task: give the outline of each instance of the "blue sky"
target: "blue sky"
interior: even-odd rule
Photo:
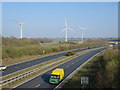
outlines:
[[[19,38],[20,36],[20,28],[18,23],[16,22],[24,22],[23,29],[23,37],[28,38],[63,38],[65,33],[60,31],[64,28],[64,21],[65,17],[66,17],[68,25],[69,26],[75,31],[69,31],[68,33],[68,37],[79,38],[81,37],[81,31],[78,26],[79,25],[83,27],[86,27],[87,25],[87,29],[84,32],[84,37],[89,38],[100,37],[104,38],[109,37],[117,37],[118,35],[118,3],[116,2],[15,2],[3,2],[2,5],[2,34],[4,37],[8,37],[13,36]]]

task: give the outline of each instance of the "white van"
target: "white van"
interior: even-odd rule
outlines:
[[[6,66],[0,65],[0,70],[6,70],[8,68]]]

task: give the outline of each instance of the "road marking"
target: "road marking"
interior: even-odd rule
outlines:
[[[69,67],[68,65],[67,68]]]
[[[36,86],[34,87],[39,87],[41,85],[39,84]]]
[[[57,90],[57,89],[62,87],[74,74],[75,76],[75,72],[76,73],[88,62],[94,57],[98,55],[100,53],[105,51],[105,49],[95,54],[91,57],[88,59],[86,60],[88,61],[86,61],[75,70],[69,75],[60,83],[52,90]]]

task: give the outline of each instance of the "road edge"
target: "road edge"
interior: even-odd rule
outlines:
[[[100,53],[105,51],[105,49],[102,51],[101,51],[90,58],[80,66],[75,70],[67,77],[59,84],[52,90],[58,90],[70,79],[79,71],[82,67],[94,57],[98,55]]]

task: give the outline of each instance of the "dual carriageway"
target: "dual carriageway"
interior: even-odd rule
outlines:
[[[55,85],[49,84],[49,80],[50,74],[52,71],[53,70],[56,68],[63,68],[65,71],[65,75],[64,79],[68,77],[71,73],[84,63],[92,57],[98,53],[103,51],[106,49],[104,48],[99,48],[101,49],[94,50],[84,54],[76,57],[64,63],[49,70],[28,81],[18,85],[13,88],[48,88],[53,89],[58,85]],[[61,57],[66,55],[67,52],[62,52],[64,53],[60,53],[58,54],[52,55],[37,59],[25,62],[24,62],[17,64],[9,66],[8,65],[8,69],[3,72],[2,71],[2,76],[0,77],[3,77],[11,74],[12,73],[22,70],[26,68],[28,68],[35,65],[45,62]],[[101,46],[95,46],[93,47],[85,48],[83,49],[73,50],[73,52],[79,52],[84,51],[90,49],[92,49],[100,47]]]

